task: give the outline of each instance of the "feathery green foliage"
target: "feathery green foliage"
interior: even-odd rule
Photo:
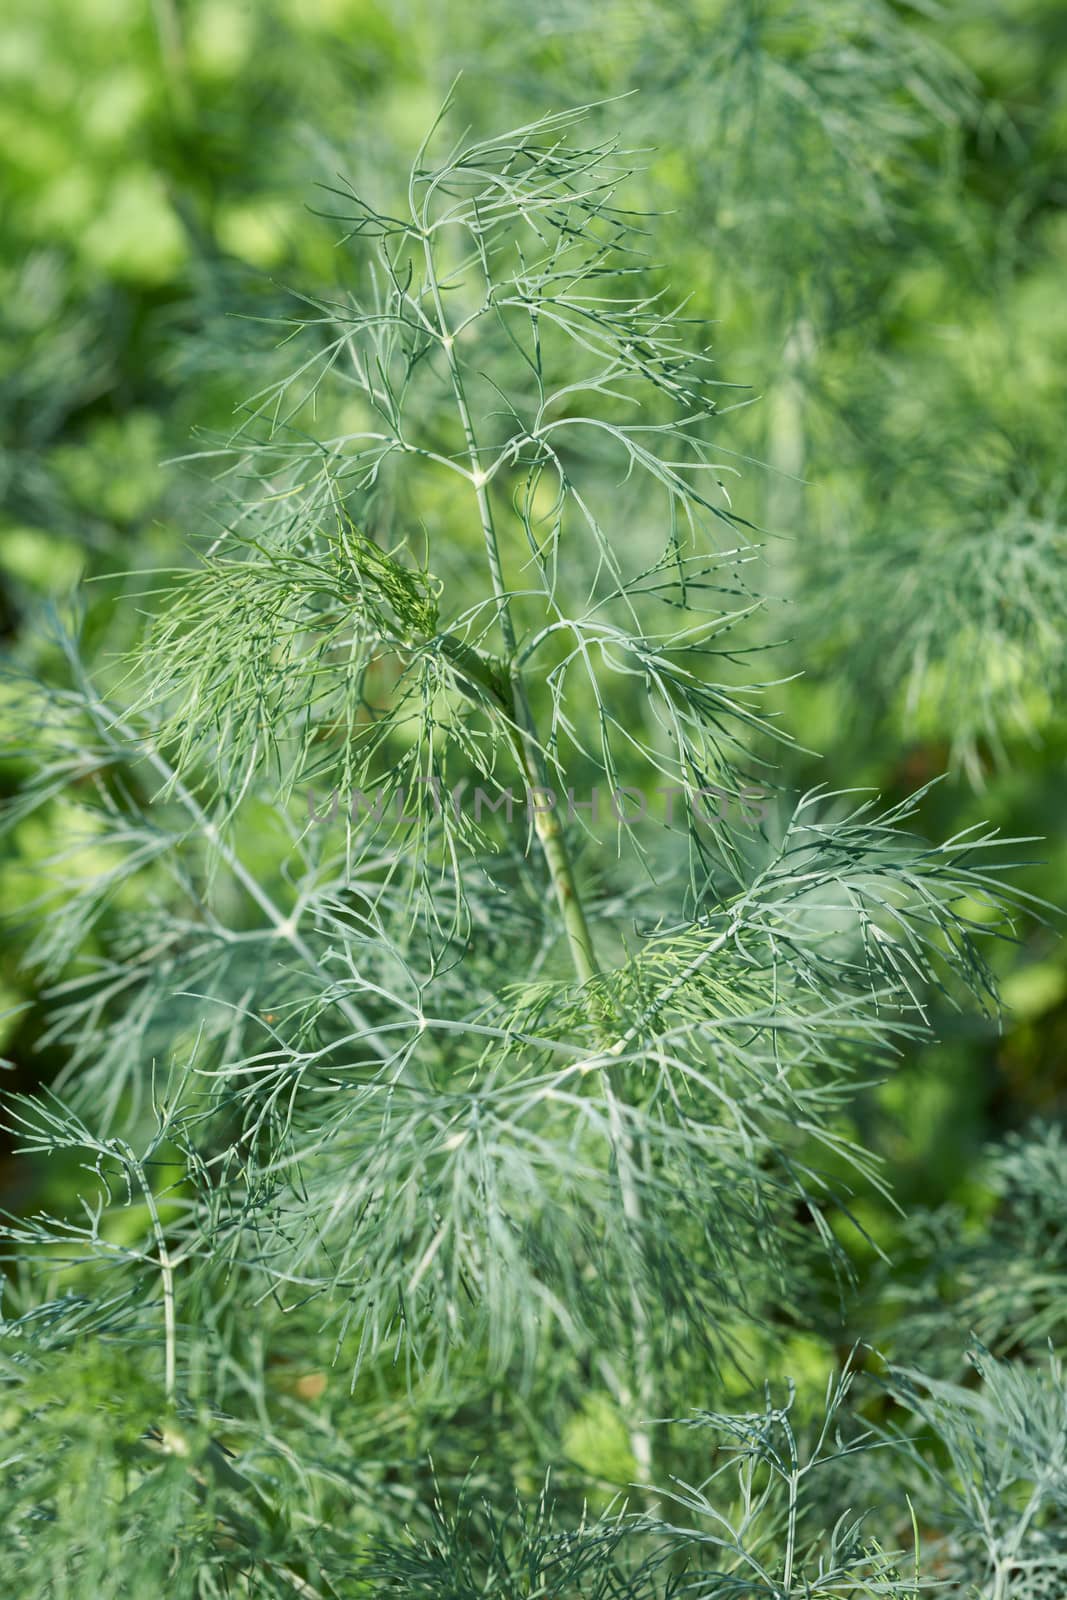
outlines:
[[[1056,1286],[1042,1284],[1057,1143],[1020,1142],[1001,1163],[1012,1214],[972,1252],[937,1218],[914,1225],[936,1293],[919,1288],[891,1343],[938,1366],[974,1331],[1010,1362],[980,1354],[981,1390],[906,1368],[875,1381],[854,1352],[815,1422],[796,1423],[792,1397],[704,1411],[711,1393],[757,1394],[784,1330],[845,1297],[886,1183],[854,1120],[897,1056],[959,1008],[996,1011],[988,942],[1030,911],[994,828],[968,826],[936,845],[911,830],[929,791],[885,802],[818,789],[796,795],[774,765],[792,746],[774,711],[782,688],[752,663],[769,638],[759,533],[730,497],[751,437],[747,394],[722,378],[703,323],[651,257],[661,223],[630,207],[639,181],[594,106],[451,144],[435,124],[400,191],[377,199],[339,179],[322,202],[342,233],[334,288],[292,295],[261,388],[193,463],[215,479],[216,513],[189,566],[154,573],[138,643],[104,666],[59,626],[41,648],[45,672],[5,683],[23,783],[5,818],[16,839],[45,820],[62,839],[20,908],[62,1070],[47,1093],[7,1096],[7,1127],[19,1153],[69,1171],[77,1201],[6,1221],[4,1579],[11,1591],[47,1595],[551,1596],[915,1596],[937,1580],[994,1600],[1052,1593],[1062,1566],[1062,1376],[1029,1354],[1059,1323]],[[748,52],[804,128],[803,150],[856,185],[841,254],[891,225],[917,126],[970,115],[966,75],[912,39],[890,8],[847,6],[839,51],[812,11],[738,6],[717,50]],[[890,554],[840,572],[861,651],[891,632],[885,682],[958,674],[960,750],[999,727],[1002,702],[966,689],[964,653],[983,640],[1012,663],[1035,644],[1053,681],[1056,523],[1022,512],[977,533],[999,556],[974,572],[967,545],[942,553],[958,612],[882,614]],[[716,71],[732,159],[715,168],[722,238],[775,177],[774,147],[737,84]],[[562,1467],[544,1486],[560,1395],[614,1419],[622,1471],[582,1473],[573,1414]],[[801,273],[787,315],[830,338]],[[984,1274],[1009,1256],[1027,1316]],[[872,104],[855,108],[844,91],[857,58]],[[828,234],[817,207],[797,248]],[[611,1500],[628,1478],[639,1486],[632,1510]]]

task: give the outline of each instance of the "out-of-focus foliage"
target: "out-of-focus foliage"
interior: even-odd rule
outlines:
[[[1000,913],[972,846],[989,829],[1042,841],[1012,848],[1008,883],[1060,906],[1067,898],[1062,802],[1067,514],[1061,436],[1067,408],[1067,24],[1055,0],[655,0],[373,6],[365,0],[44,0],[6,21],[0,41],[0,625],[14,671],[0,682],[6,732],[0,1049],[10,1060],[3,1170],[10,1227],[1,1345],[3,1592],[59,1597],[275,1595],[908,1596],[935,1582],[986,1600],[1059,1594],[1067,1567],[1063,1410],[1066,962],[1056,929],[1017,905],[1015,942],[971,943]],[[597,1003],[641,1024],[622,1049],[623,1127],[583,1085],[602,1038],[561,985],[557,938],[534,854],[501,858],[497,834],[445,829],[426,789],[416,850],[392,839],[354,871],[352,830],[301,816],[305,791],[473,774],[502,785],[485,732],[499,692],[474,502],[453,463],[463,432],[428,340],[388,319],[411,314],[412,281],[374,267],[365,225],[404,193],[409,161],[460,72],[441,149],[592,100],[580,138],[598,148],[619,133],[636,237],[623,290],[641,308],[605,333],[578,287],[536,273],[508,236],[484,308],[458,255],[438,285],[453,322],[483,312],[469,387],[525,546],[506,573],[521,623],[545,593],[575,625],[535,663],[532,696],[560,787],[605,773],[645,791],[689,750],[735,794],[752,781],[771,797],[770,844],[693,829],[684,860],[654,829],[586,840],[578,854],[612,960]],[[591,437],[583,417],[622,426],[621,377],[649,415],[697,369],[708,379],[681,471],[713,463],[720,538],[692,565],[685,648],[668,647],[663,599],[693,500],[661,464],[683,435]],[[566,442],[554,463],[536,453],[545,379],[522,354],[535,301]],[[694,1071],[735,1122],[687,1123],[671,1087],[681,1051]],[[429,1060],[432,1093],[381,1089],[381,1041]],[[708,366],[683,372],[665,312],[711,324]],[[637,1140],[650,1165],[620,1187],[601,1152]],[[338,1061],[369,1013],[387,1026],[358,1072]],[[339,739],[389,700],[401,713],[370,741]],[[705,926],[649,928],[683,900]],[[923,854],[898,825],[959,845]],[[593,593],[616,560],[616,615]],[[542,312],[559,291],[570,344]]]

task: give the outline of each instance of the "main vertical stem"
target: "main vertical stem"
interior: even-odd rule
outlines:
[[[478,447],[460,369],[445,316],[428,239],[424,245],[430,285],[453,393],[464,434],[509,675],[512,700],[518,731],[517,749],[528,789],[535,793],[547,790],[547,771],[521,670],[517,664],[516,638],[490,503],[480,464]],[[561,914],[573,966],[580,981],[586,984],[600,973],[593,942],[560,821],[554,809],[534,806],[534,822]]]
[[[429,239],[424,237],[426,269],[455,401],[464,435],[507,663],[517,732],[514,743],[529,791],[545,791],[548,772],[517,656],[517,643],[492,512],[472,420],[452,336],[444,312]],[[581,984],[597,978],[600,970],[562,826],[555,809],[533,805],[535,827],[560,910],[573,966]],[[630,1285],[638,1385],[636,1404],[645,1419],[631,1424],[629,1438],[639,1475],[646,1484],[651,1480],[652,1452],[647,1420],[653,1408],[654,1375],[646,1312],[636,1287]],[[634,1176],[632,1141],[626,1129],[622,1109],[610,1080],[609,1070],[604,1070],[603,1083],[624,1214],[636,1234],[642,1225],[641,1197]]]

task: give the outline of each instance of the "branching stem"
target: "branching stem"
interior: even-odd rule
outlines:
[[[427,278],[433,299],[441,345],[447,362],[451,386],[466,445],[506,659],[517,735],[516,750],[528,787],[536,792],[547,788],[547,772],[518,657],[516,636],[485,476],[481,468],[477,440],[465,392],[462,373],[444,309],[430,239],[424,233],[424,250]],[[535,827],[561,914],[572,964],[581,984],[590,983],[600,972],[588,923],[563,830],[555,811],[534,808]]]
[[[316,976],[329,988],[333,981],[295,925],[292,918],[284,914],[222,836],[217,827],[150,738],[146,738],[98,698],[87,680],[82,679],[83,689],[98,724],[105,733],[114,731],[141,753],[185,809],[237,880],[264,914],[280,939],[287,943]],[[382,1038],[374,1032],[364,1014],[343,995],[337,1001],[339,1011],[359,1035],[361,1042],[381,1059],[388,1059],[392,1052]]]
[[[508,729],[529,790],[536,794],[547,789],[547,768],[518,657],[518,647],[490,501],[453,336],[446,319],[430,239],[424,233],[424,256],[442,347],[447,362],[453,395],[464,435],[507,664],[513,718]],[[580,983],[587,986],[601,974],[562,824],[555,808],[533,806],[535,827],[563,921],[571,961]],[[635,1399],[642,1420],[630,1423],[629,1438],[640,1478],[647,1484],[652,1476],[652,1447],[647,1422],[653,1408],[654,1372],[645,1310],[637,1284],[631,1281],[631,1307],[634,1321],[637,1392]],[[634,1175],[634,1155],[620,1104],[606,1070],[603,1080],[615,1164],[626,1221],[639,1239],[643,1223],[640,1191]],[[604,1024],[594,997],[590,1013],[599,1029]]]

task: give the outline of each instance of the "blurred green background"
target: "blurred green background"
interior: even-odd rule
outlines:
[[[1066,903],[1064,644],[1067,580],[1063,452],[1067,363],[1067,11],[1058,0],[918,6],[839,0],[793,5],[752,0],[552,0],[531,10],[506,0],[467,5],[320,0],[40,0],[10,12],[0,35],[0,563],[3,645],[21,665],[43,659],[42,607],[66,607],[80,578],[88,645],[101,659],[128,640],[148,570],[179,559],[213,516],[209,475],[174,459],[231,424],[275,337],[257,318],[284,305],[287,287],[329,289],[337,235],[325,188],[338,172],[384,198],[404,170],[458,72],[456,124],[485,134],[569,104],[599,101],[594,120],[636,150],[632,200],[660,212],[650,282],[669,281],[715,324],[715,357],[742,402],[720,437],[740,457],[736,509],[765,531],[766,585],[783,601],[754,623],[753,641],[779,646],[766,660],[772,706],[799,742],[781,757],[790,786],[875,787],[894,800],[944,773],[920,808],[923,831],[942,839],[982,819],[1041,842],[1017,847],[1019,883],[1058,906]],[[1067,957],[1056,926],[1034,921],[994,954],[1007,1008],[1004,1025],[949,1013],[936,1019],[943,1043],[920,1049],[856,1108],[863,1140],[887,1157],[901,1203],[984,1208],[979,1154],[993,1136],[1063,1112],[1067,1081]],[[12,1082],[29,1089],[61,1065],[42,1035],[42,1007],[15,928],[0,964],[0,1032]],[[0,880],[5,906],[23,905],[63,826],[59,808],[16,831]],[[6,1166],[9,1206],[36,1198],[27,1168]],[[17,758],[2,768],[8,793],[20,776]]]

